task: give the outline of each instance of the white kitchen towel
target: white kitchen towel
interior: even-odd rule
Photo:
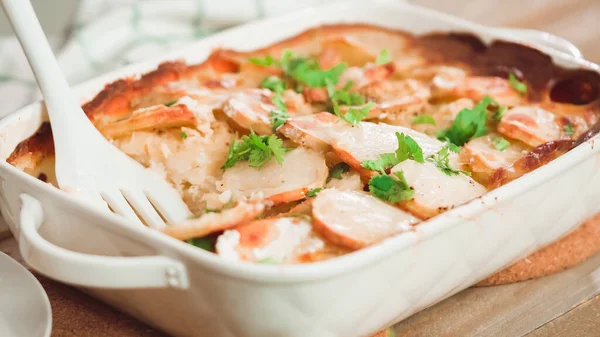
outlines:
[[[101,0],[81,0],[66,42],[61,45],[58,37],[49,37],[55,49],[59,63],[70,84],[76,84],[127,64],[158,55],[220,30],[248,21],[265,17],[293,12],[310,6],[327,2],[332,0]],[[40,97],[36,84],[28,64],[15,37],[0,39],[0,118]]]

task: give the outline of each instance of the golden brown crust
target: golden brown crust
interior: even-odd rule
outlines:
[[[488,286],[512,283],[545,276],[550,275],[571,267],[585,260],[600,250],[600,213],[591,218],[574,231],[563,238],[534,253],[526,258],[519,261],[476,284],[476,286]]]

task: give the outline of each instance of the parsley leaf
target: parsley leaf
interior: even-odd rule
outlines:
[[[513,73],[510,73],[508,79],[511,86],[514,89],[520,93],[523,94],[527,93],[527,87],[524,82],[519,81]]]
[[[563,128],[565,135],[570,136],[572,136],[575,132],[573,125],[574,124],[569,123],[567,124],[565,124]]]
[[[285,83],[282,79],[276,76],[268,76],[270,77],[266,77],[260,82],[260,87],[267,89],[268,89],[274,92],[279,93],[283,92],[286,88]]]
[[[281,127],[289,117],[289,115],[287,107],[283,100],[281,92],[276,92],[272,99],[273,103],[277,109],[270,112],[271,125],[275,131],[280,125]]]
[[[268,55],[262,58],[254,57],[247,58],[249,59],[247,60],[254,64],[261,66],[269,66],[278,65],[278,62],[272,56]]]
[[[400,162],[395,153],[383,153],[385,154],[380,154],[376,160],[366,160],[361,163],[361,166],[367,169],[382,172],[380,173],[385,174],[385,170],[386,170],[396,165]]]
[[[166,107],[169,107],[177,103],[178,100],[174,100],[169,102],[168,102],[164,104]]]
[[[449,160],[450,151],[457,152],[458,148],[456,145],[449,143],[442,147],[442,148],[437,154],[431,155],[426,159],[434,164],[444,173],[449,176],[456,175],[462,173],[468,176],[472,175],[470,172],[461,170],[455,168],[450,165]]]
[[[215,252],[215,246],[217,238],[217,236],[213,235],[208,235],[208,236],[197,238],[193,238],[186,240],[187,243],[197,247],[211,252]]]
[[[423,153],[421,148],[415,140],[409,136],[402,133],[396,132],[396,136],[398,141],[398,148],[395,153],[400,162],[409,159],[413,160],[420,163],[424,163]]]
[[[249,58],[248,60],[253,63],[262,66],[275,66],[280,68],[284,71],[285,75],[297,81],[296,89],[301,90],[303,84],[313,87],[326,87],[326,80],[330,80],[334,84],[338,82],[340,76],[347,67],[347,63],[341,63],[329,69],[325,70],[321,69],[319,64],[314,58],[302,57],[288,49],[283,52],[281,59],[277,60],[270,56],[262,58]]]
[[[309,197],[314,197],[323,189],[321,188],[314,188],[310,190],[305,194]]]
[[[272,257],[267,257],[262,259],[261,259],[257,261],[257,263],[264,264],[279,264],[280,262],[276,259]]]
[[[486,125],[488,110],[487,112],[487,107],[494,102],[492,98],[486,95],[473,109],[462,109],[458,114],[450,128],[442,130],[437,134],[438,139],[442,140],[447,139],[458,146],[462,146],[470,140],[484,135],[488,132]]]
[[[333,104],[344,105],[360,105],[365,104],[364,97],[359,94],[355,92],[350,92],[349,90],[353,85],[353,81],[348,81],[341,90],[337,90],[334,85],[334,83],[329,79],[325,79],[327,91],[331,101]]]
[[[392,203],[396,203],[403,200],[411,200],[414,194],[414,190],[407,184],[403,171],[396,171],[393,176],[389,175],[375,175],[369,182],[369,190],[371,194],[382,200]]]
[[[187,133],[185,131],[181,131],[180,135],[182,139],[187,139],[188,137]]]
[[[343,174],[348,172],[350,168],[349,165],[343,162],[340,162],[332,167],[329,172],[329,175],[327,181],[331,180],[332,179],[336,179],[341,180]]]
[[[361,108],[354,108],[352,107],[343,115],[339,109],[339,105],[335,103],[333,105],[333,109],[336,116],[350,124],[355,125],[357,124],[368,115],[369,111],[375,106],[375,103],[369,102]]]
[[[506,106],[497,106],[496,110],[494,111],[493,112],[492,117],[491,117],[493,121],[500,122],[507,108]],[[494,101],[493,105],[494,103],[497,105]]]
[[[389,63],[391,60],[387,49],[382,49],[384,50],[381,50],[376,60],[376,64],[381,65]]]
[[[275,135],[265,136],[258,136],[252,130],[249,136],[242,136],[241,140],[237,141],[234,141],[229,149],[226,161],[222,168],[225,169],[233,167],[240,161],[248,161],[250,167],[256,168],[260,168],[266,164],[273,156],[280,165],[283,163],[283,157],[290,149],[284,147],[282,140]]]
[[[289,75],[298,81],[306,84],[310,87],[316,88],[319,87],[325,87],[327,82],[337,83],[342,73],[347,67],[347,63],[341,63],[327,70],[321,70],[318,64],[319,63],[307,61],[306,62],[300,63]]]
[[[495,148],[500,151],[504,151],[505,150],[510,146],[510,142],[505,139],[501,137],[493,137],[492,140],[492,142]]]
[[[425,115],[419,115],[414,117],[412,121],[412,123],[413,125],[424,124],[436,125],[435,119],[432,116],[424,114]]]
[[[415,140],[409,136],[402,133],[395,132],[398,142],[398,149],[393,153],[388,153],[380,154],[376,160],[366,160],[361,163],[361,166],[368,169],[378,171],[385,175],[385,170],[386,170],[408,159],[411,159],[420,163],[424,163],[423,153],[421,148]]]

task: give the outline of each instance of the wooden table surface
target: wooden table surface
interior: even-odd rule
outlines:
[[[432,336],[461,337],[477,336],[520,337],[548,337],[553,336],[592,337],[600,336],[600,253],[587,261],[567,271],[537,280],[502,286],[486,288],[468,289],[442,302],[411,317],[395,326],[396,336]],[[580,48],[586,58],[600,64],[600,0],[505,0],[501,1],[481,0],[412,0],[411,2],[439,10],[487,25],[539,29],[566,38]],[[14,257],[19,257],[15,240],[10,237],[0,241],[0,250]]]

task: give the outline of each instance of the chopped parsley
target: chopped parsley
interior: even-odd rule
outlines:
[[[491,97],[486,96],[472,109],[463,109],[459,112],[452,125],[449,129],[440,130],[437,135],[440,140],[448,139],[449,141],[458,146],[462,146],[470,140],[484,135],[488,132],[486,125],[487,117],[488,113],[487,109],[489,105],[495,103]]]
[[[254,57],[247,58],[249,59],[247,60],[254,64],[261,66],[270,66],[277,65],[279,64],[277,60],[275,60],[272,56],[268,55],[262,58]]]
[[[283,70],[286,76],[297,81],[299,85],[295,88],[300,90],[302,85],[306,85],[314,88],[326,86],[327,80],[334,84],[338,82],[340,76],[347,67],[347,63],[341,63],[329,69],[325,70],[321,69],[319,64],[315,58],[309,57],[303,57],[296,54],[289,50],[285,50],[280,60],[277,60],[270,56],[262,58],[249,58],[248,60],[253,63],[260,66],[274,66]]]
[[[498,122],[501,120],[504,114],[507,109],[507,107],[503,106],[498,106],[496,110],[496,111],[493,112],[492,116],[492,120]]]
[[[492,140],[493,145],[496,149],[500,151],[504,151],[510,146],[510,142],[505,139],[501,137],[493,137]]]
[[[436,125],[435,119],[432,116],[424,114],[423,115],[419,115],[414,117],[412,121],[412,124],[415,125],[423,124]]]
[[[570,136],[572,136],[575,132],[574,128],[572,123],[567,123],[569,124],[565,124],[563,128],[565,135]]]
[[[459,148],[455,145],[450,143],[442,147],[442,149],[437,153],[428,157],[427,160],[435,165],[439,169],[448,176],[457,175],[462,173],[470,177],[471,173],[470,172],[461,170],[455,168],[450,165],[449,160],[450,152],[458,152]]]
[[[510,73],[508,79],[511,86],[514,89],[520,93],[523,94],[527,93],[527,87],[524,82],[519,81],[513,73]]]
[[[273,156],[280,165],[283,163],[283,157],[286,152],[290,151],[290,149],[283,146],[283,142],[276,135],[264,136],[258,136],[251,129],[251,134],[246,136],[242,136],[240,141],[234,140],[228,152],[227,158],[225,163],[222,167],[222,169],[230,168],[235,166],[238,161],[248,161],[250,167],[256,168],[260,168],[266,164]]]
[[[336,116],[350,124],[355,125],[361,121],[367,116],[369,112],[376,104],[372,102],[370,102],[363,106],[364,107],[358,108],[350,107],[346,113],[342,114],[339,108],[338,104],[333,103],[333,109]]]
[[[276,259],[272,257],[267,257],[262,259],[261,259],[257,261],[257,263],[264,264],[279,264],[280,262]]]
[[[185,131],[181,131],[180,135],[182,139],[187,139],[188,137],[187,133]]]
[[[350,168],[349,165],[343,162],[340,162],[332,167],[329,172],[329,177],[328,175],[327,181],[329,181],[332,179],[336,179],[341,180],[343,174],[348,172]]]
[[[404,176],[403,171],[398,171],[391,175],[375,175],[369,182],[369,190],[371,194],[382,200],[392,203],[396,203],[400,201],[413,199],[414,191],[408,184]]]
[[[271,111],[270,114],[271,124],[274,131],[280,126],[284,124],[289,117],[289,115],[287,107],[283,100],[281,92],[276,92],[272,99],[274,105],[275,105],[276,109]]]
[[[166,107],[169,107],[177,103],[178,100],[174,100],[169,102],[168,102],[164,104]]]
[[[276,76],[270,76],[263,79],[260,84],[260,87],[270,90],[276,93],[280,93],[284,91],[286,87],[285,82],[280,78]]]
[[[424,162],[423,153],[421,148],[415,140],[409,136],[402,133],[396,132],[396,135],[398,143],[398,149],[393,153],[388,153],[380,154],[376,160],[366,160],[361,163],[361,166],[368,169],[378,171],[384,174],[386,170],[406,160],[410,159],[422,163]]]
[[[309,190],[306,195],[309,197],[316,197],[316,195],[323,189],[321,188],[314,188],[310,190]]]
[[[384,50],[381,50],[376,60],[376,64],[381,65],[383,65],[389,63],[391,60],[387,49],[382,49]]]
[[[339,90],[336,89],[334,84],[331,80],[327,79],[326,81],[327,91],[330,98],[332,104],[345,105],[363,105],[365,102],[364,97],[357,93],[348,91],[353,85],[353,81],[349,81],[345,84],[343,88]]]
[[[213,235],[208,235],[208,236],[197,238],[192,238],[185,241],[189,244],[197,247],[211,252],[215,252],[215,246],[217,238],[217,236]]]

